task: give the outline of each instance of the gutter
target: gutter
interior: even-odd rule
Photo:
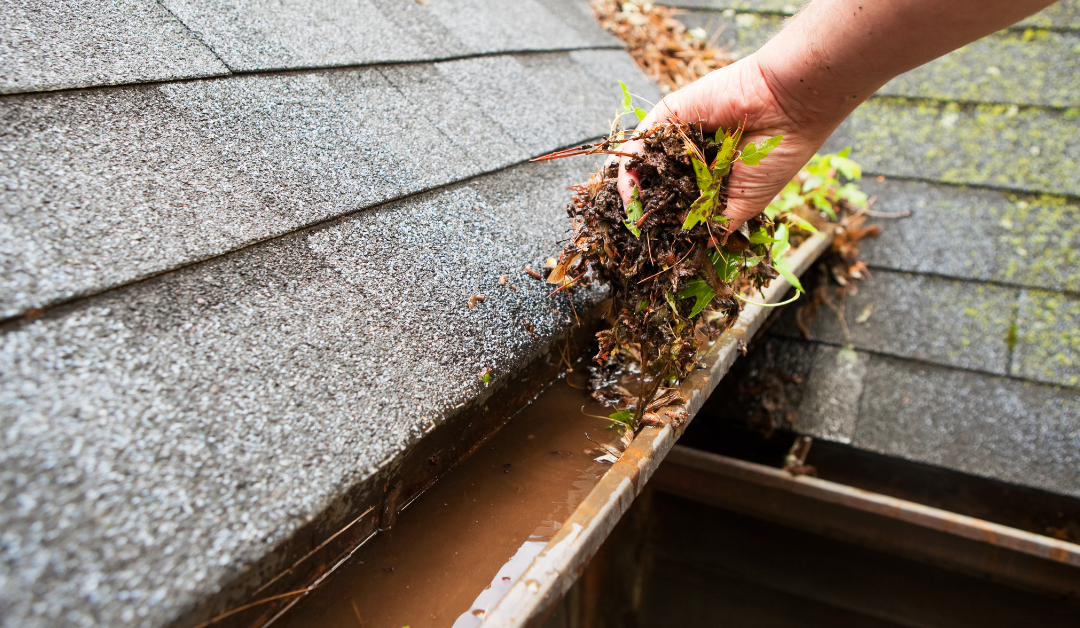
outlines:
[[[663,468],[657,473],[652,485],[656,490],[854,544],[915,559],[1015,587],[1060,597],[1080,598],[1080,545],[928,506],[808,476],[796,476],[779,469],[676,445]]]
[[[735,325],[720,336],[702,361],[703,368],[698,370],[678,388],[686,401],[684,408],[690,417],[680,424],[643,428],[629,446],[498,604],[484,615],[483,628],[511,628],[539,625],[571,586],[673,447],[688,423],[697,413],[742,351],[768,317],[769,308],[747,303]],[[832,237],[823,231],[815,234],[793,251],[790,258],[796,274],[801,275],[831,245]],[[764,291],[763,300],[767,303],[778,303],[791,287],[787,281],[778,276]]]

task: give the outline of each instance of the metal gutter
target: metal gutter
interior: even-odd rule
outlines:
[[[783,470],[676,445],[651,485],[657,490],[874,549],[897,554],[1018,587],[1059,596],[1080,597],[1080,545],[959,514],[809,476],[795,476]]]
[[[680,386],[689,418],[679,426],[644,427],[618,460],[600,481],[500,602],[485,615],[484,628],[506,628],[538,625],[570,587],[672,448],[688,422],[692,419],[768,316],[768,308],[747,303],[735,325],[723,333],[702,361],[703,369],[699,370]],[[822,231],[812,236],[793,252],[791,258],[796,274],[802,274],[831,244],[831,236]],[[778,276],[765,291],[763,302],[778,303],[790,288],[788,282]]]

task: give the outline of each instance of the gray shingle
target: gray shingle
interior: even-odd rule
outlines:
[[[884,95],[1055,107],[1080,107],[1080,85],[1075,79],[1077,65],[1080,61],[1080,33],[1040,31],[1031,38],[1018,31],[1004,31],[979,40],[892,80],[877,93]]]
[[[862,448],[976,475],[1080,497],[1080,395],[1024,382],[871,356],[863,395],[859,422],[852,445]]]
[[[805,382],[805,386],[798,408],[798,419],[794,427],[801,433],[836,442],[850,443],[855,431],[859,415],[859,406],[870,357],[864,353],[824,346],[819,346],[813,366]]]
[[[890,179],[882,182],[869,178],[859,183],[865,192],[877,197],[874,209],[885,212],[911,212],[910,217],[877,220],[884,228],[880,237],[863,240],[861,258],[873,267],[936,274],[960,278],[1080,292],[1080,204],[1061,197],[1020,195],[1001,191]]]
[[[344,490],[367,477],[466,401],[485,395],[479,372],[489,366],[497,382],[533,356],[572,317],[565,297],[548,298],[549,286],[527,277],[521,268],[553,252],[565,226],[566,185],[580,180],[589,163],[581,161],[525,165],[375,209],[57,309],[38,319],[6,324],[0,337],[0,500],[2,606],[5,625],[156,625],[166,622],[283,540]],[[466,300],[479,291],[488,298],[471,310]],[[522,326],[525,316],[537,327],[538,339]],[[502,273],[518,288],[497,285]]]
[[[1080,48],[1080,31],[1057,32],[1041,30],[1030,33],[1018,30],[1006,30],[981,39],[945,56],[897,77],[884,86],[877,94],[890,96],[1058,107],[1080,107],[1080,86],[1073,78]],[[740,58],[753,53],[778,31],[786,18],[777,13],[738,13],[733,10],[691,10],[676,18],[689,28],[702,28],[710,38],[720,28],[715,44]]]
[[[100,289],[191,260],[202,258],[290,228],[296,221],[264,203],[241,176],[215,152],[207,133],[172,106],[157,87],[137,87],[106,90],[5,98],[0,104],[0,151],[7,167],[0,169],[0,205],[4,217],[0,224],[0,277],[2,312],[5,318],[71,296]]]
[[[704,30],[707,38],[711,39],[718,30],[720,31],[715,40],[716,47],[730,52],[737,58],[741,58],[754,52],[768,41],[781,27],[786,18],[781,15],[771,14],[737,13],[733,11],[691,11],[677,16],[678,20],[691,29],[700,28]]]
[[[1026,290],[1021,296],[1016,333],[1016,341],[1011,367],[1012,374],[1026,379],[1080,388],[1080,299],[1074,296],[1038,290]]]
[[[523,59],[506,56],[490,57],[486,56],[436,64],[436,69],[461,93],[483,108],[499,127],[519,145],[525,147],[529,154],[536,155],[603,133],[605,129],[603,110],[596,111],[588,129],[583,128],[579,110],[568,116],[558,107],[557,84],[548,83],[527,70]],[[568,64],[556,69],[540,60],[541,68],[567,72],[566,81],[588,79],[582,71],[573,72]],[[582,91],[573,95],[589,99]]]
[[[0,151],[8,166],[0,172],[0,206],[6,215],[0,233],[2,317],[147,276],[358,209],[508,165],[601,134],[618,100],[616,78],[622,78],[646,97],[656,94],[622,50],[581,53],[471,59],[440,64],[326,71],[303,74],[254,75],[156,86],[9,98],[0,103]],[[561,92],[547,81],[561,76]],[[602,74],[608,85],[594,85]]]
[[[1071,112],[1001,105],[969,105],[888,98],[872,98],[857,109],[827,142],[824,150],[833,151],[851,144],[867,172],[889,176],[935,180],[950,183],[992,186],[1033,192],[1080,196],[1080,179],[1074,175],[1080,170],[1080,126]]]
[[[871,280],[860,282],[858,294],[848,297],[844,312],[851,343],[857,349],[995,373],[1005,374],[1009,358],[1009,330],[1016,317],[1018,290],[933,277],[878,270]],[[847,342],[837,314],[823,305],[810,325],[811,338],[843,346]],[[801,335],[793,322],[793,311],[785,313],[776,331],[790,338]],[[869,318],[862,324],[854,321],[871,306]]]
[[[189,78],[226,74],[228,70],[222,62],[174,17],[153,0],[120,0],[109,2],[40,0],[33,2],[5,2],[0,11],[0,93],[15,93]]]
[[[400,61],[440,59],[486,53],[534,50],[555,50],[618,45],[597,26],[584,21],[579,8],[564,20],[536,0],[509,3],[492,0],[397,2],[390,0],[353,0],[347,3],[325,0],[315,2],[260,0],[240,4],[223,1],[163,0],[164,4],[217,53],[232,69],[245,71],[354,65]],[[567,0],[551,1],[552,8],[565,10]]]
[[[589,42],[589,46],[597,48],[604,47],[624,48],[622,41],[599,24],[589,2],[585,0],[535,0],[548,11],[560,18],[563,23]]]

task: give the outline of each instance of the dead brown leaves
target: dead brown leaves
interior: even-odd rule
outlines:
[[[730,55],[711,47],[706,39],[692,37],[683,24],[673,17],[679,10],[656,5],[640,0],[621,2],[614,0],[594,0],[592,8],[600,23],[627,44],[630,53],[640,67],[661,86],[661,90],[666,93],[679,89],[710,72],[735,62]]]
[[[858,281],[869,278],[869,271],[866,264],[859,259],[861,241],[865,238],[878,236],[882,230],[879,225],[865,225],[868,216],[867,207],[856,207],[842,201],[835,207],[840,218],[835,227],[835,233],[830,250],[816,266],[819,274],[817,285],[808,294],[809,298],[796,312],[796,323],[806,340],[811,338],[809,326],[816,316],[820,306],[825,305],[836,313],[847,338],[848,333],[844,310],[845,298],[858,293]],[[870,312],[864,312],[868,318]]]

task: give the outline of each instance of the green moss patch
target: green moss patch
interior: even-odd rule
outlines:
[[[1049,194],[1080,196],[1080,125],[1065,118],[1064,112],[1004,105],[962,105],[937,101],[919,101],[895,98],[875,98],[861,105],[830,141],[840,145],[852,144],[866,171],[885,175],[1007,188]]]
[[[1022,296],[1020,316],[1017,327],[1017,339],[1011,367],[1011,374],[1025,378],[1073,387],[1080,386],[1080,299],[1059,293],[1043,291],[1028,291]]]

